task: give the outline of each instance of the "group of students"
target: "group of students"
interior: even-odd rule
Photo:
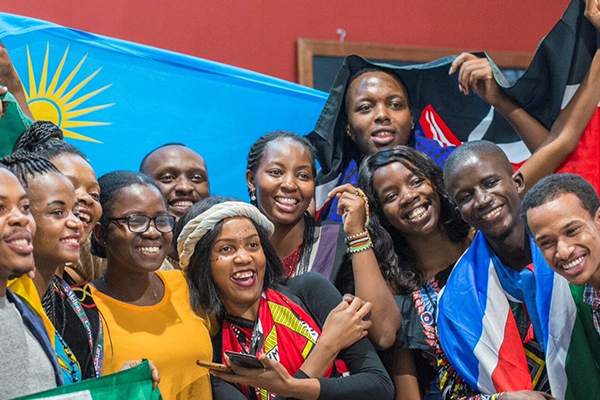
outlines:
[[[391,69],[361,61],[331,95],[323,112],[336,115],[328,129],[345,150],[338,186],[325,195],[330,201],[315,211],[316,177],[333,161],[319,158],[313,142],[292,132],[278,131],[261,136],[249,149],[246,174],[249,202],[210,194],[208,169],[200,154],[178,142],[158,147],[141,160],[139,171],[114,171],[97,178],[85,155],[64,140],[61,130],[49,121],[35,121],[17,137],[12,153],[0,160],[0,399],[9,399],[115,373],[150,359],[153,379],[165,399],[461,399],[600,399],[600,202],[593,186],[574,174],[552,174],[576,146],[600,100],[600,54],[597,50],[585,79],[549,131],[517,105],[496,84],[489,61],[466,53],[456,58],[449,72],[459,74],[460,91],[473,91],[503,114],[533,153],[516,172],[501,149],[491,142],[477,141],[450,148],[435,147],[412,118],[410,95],[400,77]],[[263,367],[252,368],[235,363],[231,352],[256,356]],[[599,0],[588,0],[588,19],[600,31]]]

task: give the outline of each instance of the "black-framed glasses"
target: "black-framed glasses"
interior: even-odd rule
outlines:
[[[119,222],[126,221],[127,228],[133,233],[143,233],[148,230],[151,222],[153,222],[157,230],[162,233],[170,233],[174,228],[176,220],[174,216],[168,215],[161,215],[154,217],[139,214],[135,214],[127,217],[107,219],[110,222]]]

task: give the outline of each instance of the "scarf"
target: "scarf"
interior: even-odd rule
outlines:
[[[317,324],[303,309],[281,293],[268,288],[262,295],[259,306],[258,319],[253,329],[242,327],[231,320],[227,319],[223,322],[222,355],[225,361],[225,351],[239,352],[258,356],[260,353],[264,353],[267,357],[281,363],[292,376],[299,370],[305,359],[309,356],[321,334],[321,330]],[[277,395],[260,388],[253,388],[243,385],[238,385],[248,399],[272,400]],[[323,377],[339,376],[348,372],[345,363],[337,359],[327,370]]]

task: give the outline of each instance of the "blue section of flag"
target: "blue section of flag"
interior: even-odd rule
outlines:
[[[472,387],[477,389],[479,377],[479,362],[473,351],[480,339],[483,331],[483,317],[487,304],[487,290],[474,290],[474,288],[488,288],[490,258],[488,246],[480,231],[475,237],[470,247],[457,263],[438,301],[439,305],[437,318],[438,330],[441,345],[452,365],[459,373],[459,375]],[[446,295],[449,291],[452,295]]]
[[[68,48],[55,93],[85,56],[85,60],[61,95],[73,95],[65,104],[72,106],[71,113],[63,112],[57,117],[63,130],[86,136],[102,143],[74,139],[67,139],[87,155],[98,175],[117,169],[137,170],[142,157],[153,148],[168,142],[181,142],[199,152],[205,159],[208,167],[212,193],[247,199],[245,179],[246,156],[252,142],[265,133],[276,130],[289,130],[304,135],[312,130],[326,100],[327,94],[302,86],[242,69],[142,45],[96,35],[29,18],[0,13],[0,38],[8,50],[27,92],[31,95],[32,76],[38,89],[43,82],[43,70],[48,70],[44,86],[48,88]],[[32,108],[62,108],[56,97],[45,100],[30,100]],[[80,104],[74,103],[84,96],[102,88],[106,88]],[[81,122],[109,123],[101,126],[82,126]],[[99,106],[108,106],[88,112],[75,112]],[[31,56],[32,74],[29,69],[27,47]],[[82,81],[84,86],[71,93]],[[86,79],[97,71],[87,84]],[[48,48],[48,63],[44,62]]]

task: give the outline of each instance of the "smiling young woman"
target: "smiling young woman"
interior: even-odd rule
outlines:
[[[99,202],[100,194],[100,188],[94,171],[84,154],[74,146],[64,141],[63,133],[59,127],[48,121],[36,121],[20,135],[14,146],[13,151],[25,151],[37,154],[50,160],[62,174],[68,178],[74,186],[79,206],[79,214],[83,227],[80,238],[80,256],[78,261],[69,264],[67,268],[65,278],[69,284],[91,281],[101,276],[106,266],[103,260],[92,256],[90,251],[91,245],[90,236],[92,231],[102,214],[102,209]]]
[[[144,358],[152,360],[160,372],[161,378],[159,387],[165,400],[182,399],[210,398],[210,382],[207,369],[196,366],[196,360],[210,361],[213,357],[209,334],[210,324],[209,319],[196,316],[189,306],[189,293],[182,271],[158,271],[170,247],[176,217],[167,214],[167,204],[156,183],[149,176],[129,171],[115,171],[102,176],[99,181],[102,190],[100,200],[104,213],[94,232],[94,250],[107,259],[106,274],[94,282],[92,292],[102,313],[107,334],[105,358],[102,374],[106,375],[118,371],[126,361]]]
[[[359,183],[367,195],[372,212],[369,231],[373,239],[374,249],[386,283],[395,296],[401,315],[401,323],[390,361],[397,399],[408,399],[424,396],[428,399],[438,398],[438,369],[436,359],[439,343],[435,330],[435,313],[438,295],[458,259],[469,245],[469,227],[461,219],[444,188],[441,168],[428,156],[407,146],[398,146],[383,150],[366,158],[361,165]],[[389,289],[384,285],[377,292]]]
[[[30,199],[31,213],[36,221],[37,229],[33,244],[36,273],[32,282],[25,276],[10,283],[14,291],[25,298],[44,320],[61,367],[65,383],[71,383],[98,376],[102,357],[102,339],[99,315],[92,299],[88,297],[86,307],[82,310],[80,299],[87,296],[77,296],[63,279],[64,265],[69,262],[77,262],[79,255],[79,240],[83,227],[78,215],[78,205],[73,185],[50,161],[37,155],[20,151],[2,159],[2,163],[18,177],[25,188]]]
[[[353,292],[351,260],[347,252],[346,235],[341,224],[318,224],[308,212],[309,207],[314,198],[316,169],[315,160],[315,149],[306,139],[292,132],[277,131],[262,136],[252,146],[248,155],[246,179],[251,202],[275,225],[275,231],[271,240],[282,263],[286,277],[297,276],[310,271],[317,272],[330,280],[343,293]]]
[[[262,398],[273,398],[277,395],[302,399],[363,399],[369,396],[379,399],[390,399],[392,395],[391,382],[366,335],[371,323],[365,320],[372,306],[356,297],[344,300],[331,284],[320,275],[311,273],[285,280],[279,259],[268,238],[274,231],[273,224],[252,205],[215,196],[198,203],[180,220],[177,239],[180,258],[190,288],[192,308],[201,315],[208,313],[219,321],[220,329],[213,341],[216,362],[225,362],[232,368],[232,373],[211,372],[217,377],[213,381],[213,398],[232,400]],[[264,368],[252,369],[238,368],[224,353],[228,351],[258,356]]]

